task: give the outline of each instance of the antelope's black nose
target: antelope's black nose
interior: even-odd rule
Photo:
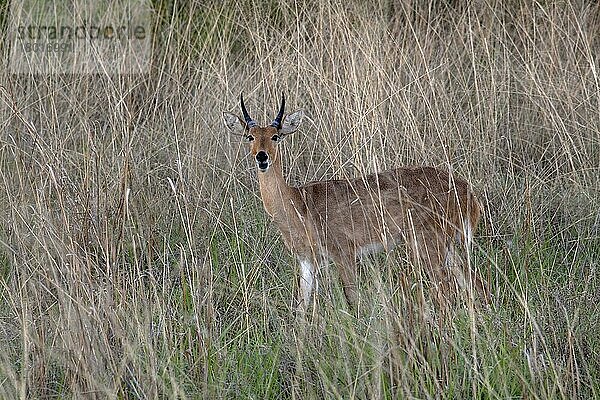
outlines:
[[[268,156],[266,152],[264,151],[259,151],[256,155],[256,161],[259,163],[264,163],[268,160]]]

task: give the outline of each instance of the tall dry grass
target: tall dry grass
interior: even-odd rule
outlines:
[[[600,396],[599,311],[600,193],[600,87],[598,79],[598,10],[593,2],[568,0],[552,2],[481,2],[447,5],[443,2],[383,1],[369,5],[358,2],[223,2],[191,5],[158,1],[154,3],[155,53],[150,71],[143,75],[18,75],[0,71],[0,179],[0,398],[280,398],[590,398]],[[301,130],[285,141],[285,173],[291,183],[352,176],[409,163],[451,169],[471,182],[486,206],[472,260],[491,283],[495,301],[488,311],[465,304],[444,329],[422,318],[429,306],[426,277],[408,263],[402,251],[370,259],[361,268],[361,304],[356,314],[345,307],[333,269],[321,271],[319,303],[304,331],[296,327],[293,311],[297,275],[293,261],[263,210],[256,189],[255,171],[242,143],[225,133],[220,119],[222,109],[237,111],[241,91],[254,118],[263,122],[273,117],[281,91],[287,93],[289,109],[304,107],[308,116]]]

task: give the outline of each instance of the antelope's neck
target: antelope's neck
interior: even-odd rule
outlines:
[[[297,188],[291,187],[287,184],[283,176],[281,163],[278,156],[269,168],[267,172],[258,172],[258,176],[260,191],[265,209],[275,222],[284,222],[303,212],[303,205],[299,204],[302,201]]]

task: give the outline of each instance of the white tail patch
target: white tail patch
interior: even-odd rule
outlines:
[[[463,233],[465,242],[464,244],[466,248],[468,254],[470,253],[472,246],[474,234],[473,235],[473,230],[470,219],[466,217],[463,222],[463,228],[464,232]]]

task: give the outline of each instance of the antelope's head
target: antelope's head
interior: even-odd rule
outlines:
[[[266,172],[274,161],[277,160],[277,145],[285,136],[296,131],[302,120],[303,115],[303,111],[299,110],[289,115],[284,115],[285,109],[285,96],[282,95],[281,105],[278,113],[274,120],[267,126],[261,127],[250,117],[245,107],[242,94],[240,95],[241,107],[243,119],[236,115],[228,112],[223,112],[225,126],[234,134],[244,137],[249,144],[250,148],[250,152],[255,161],[260,172]]]

